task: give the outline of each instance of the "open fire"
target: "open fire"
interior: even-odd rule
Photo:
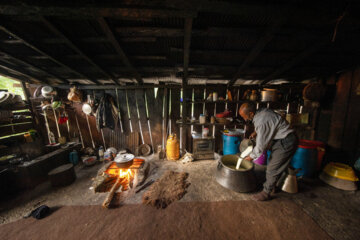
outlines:
[[[135,170],[133,166],[134,164],[128,168],[121,168],[117,167],[116,163],[114,162],[112,163],[111,163],[109,167],[105,170],[103,174],[108,176],[108,177],[113,179],[116,181],[117,178],[120,178],[120,182],[123,188],[122,187],[122,191],[126,191],[129,187],[130,184],[131,186],[131,182],[133,179],[135,174]]]
[[[103,205],[104,207],[108,207],[116,191],[117,192],[121,192],[126,191],[134,186],[133,185],[134,179],[136,178],[137,172],[142,166],[146,162],[142,159],[135,158],[132,165],[128,168],[119,168],[115,162],[109,163],[99,170],[97,177],[94,179],[93,186],[95,192],[109,192],[107,197]]]
[[[109,189],[109,186],[111,186],[109,192],[102,205],[105,208],[109,208],[110,205],[116,192],[122,192],[127,190],[133,187],[133,180],[136,174],[137,168],[138,170],[145,161],[142,159],[134,159],[133,164],[128,168],[119,168],[115,162],[110,163],[110,164],[103,173],[102,175],[104,178],[102,184],[106,184],[106,189]]]

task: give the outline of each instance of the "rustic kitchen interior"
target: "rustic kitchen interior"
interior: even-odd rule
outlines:
[[[360,4],[354,1],[309,2],[301,1],[232,1],[228,0],[168,1],[127,0],[123,1],[21,1],[0,2],[0,239],[278,239],[358,239],[360,235],[359,185],[360,167],[360,80],[359,55]],[[285,168],[278,175],[272,192],[265,196],[267,201],[255,201],[254,197],[263,192],[277,154],[274,145],[276,132],[258,157],[247,160],[261,144],[257,124],[260,114],[265,111],[282,123],[298,140]],[[241,110],[245,105],[254,107],[254,118],[250,121],[244,118]]]

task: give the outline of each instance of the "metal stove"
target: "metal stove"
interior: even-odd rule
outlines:
[[[215,143],[215,138],[213,137],[209,137],[205,138],[192,138],[193,145],[192,150],[193,148],[193,155],[195,160],[208,159],[214,159]]]

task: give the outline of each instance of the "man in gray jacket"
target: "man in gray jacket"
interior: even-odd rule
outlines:
[[[269,109],[262,109],[256,110],[256,106],[251,102],[242,104],[239,110],[239,113],[244,120],[253,122],[255,129],[255,134],[251,134],[256,137],[256,145],[252,152],[245,160],[251,161],[258,158],[262,153],[268,149],[271,150],[271,154],[266,171],[266,180],[263,186],[263,191],[252,196],[252,199],[258,201],[270,200],[270,193],[274,190],[276,183],[281,175],[288,167],[298,145],[298,139],[293,129],[291,129],[287,121],[282,119],[280,115]]]

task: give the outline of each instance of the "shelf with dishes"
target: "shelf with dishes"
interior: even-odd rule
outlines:
[[[211,103],[225,103],[232,104],[243,103],[247,101],[245,100],[240,101],[236,101],[220,100],[215,101],[201,100],[197,100],[193,101],[180,101],[180,103],[188,103],[192,104],[192,103],[196,104]]]
[[[222,123],[218,122],[213,123],[209,122],[201,123],[197,120],[193,121],[186,121],[184,124],[182,120],[178,120],[177,119],[176,124],[181,125],[187,125],[204,126],[235,126],[240,126],[244,125],[244,123],[237,121],[221,122]]]

